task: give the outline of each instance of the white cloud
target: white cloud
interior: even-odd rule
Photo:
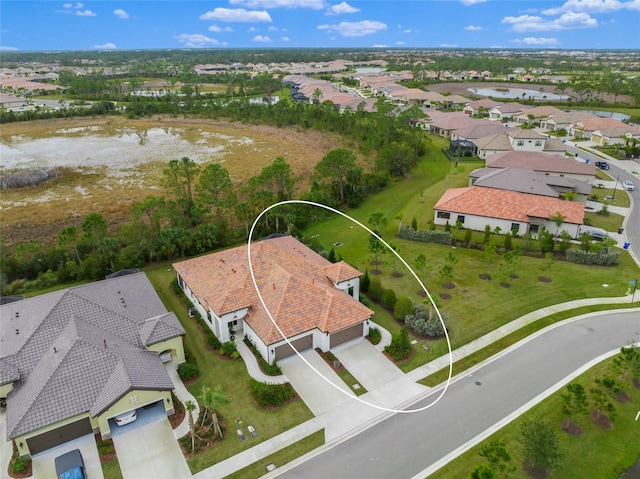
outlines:
[[[248,32],[257,32],[258,30],[258,29],[254,27],[250,27],[248,30]]]
[[[93,45],[92,48],[102,50],[113,50],[117,49],[117,45],[111,42],[109,42],[101,45]]]
[[[285,42],[289,42],[290,40],[290,38],[286,36],[282,37],[281,40]]]
[[[130,18],[128,13],[125,11],[121,9],[117,9],[112,13],[122,19],[126,19]]]
[[[405,42],[403,41],[398,41],[394,43],[399,46],[405,45]]]
[[[326,15],[337,15],[355,13],[361,11],[361,10],[348,4],[345,0],[339,4],[333,5],[327,10]]]
[[[564,12],[576,12],[599,13],[608,13],[624,9],[640,11],[640,0],[621,1],[619,0],[567,0],[562,6],[543,10],[542,13],[546,15],[555,15]]]
[[[466,6],[468,6],[480,3],[486,2],[488,0],[461,0],[461,3]]]
[[[586,13],[580,13],[568,12],[553,20],[545,19],[539,16],[522,15],[517,17],[510,16],[503,18],[502,23],[511,24],[513,31],[521,32],[538,31],[555,31],[568,30],[582,28],[592,28],[598,26],[598,21]]]
[[[326,5],[324,0],[230,0],[229,4],[245,6],[251,8],[262,8],[266,9],[279,8],[308,8],[318,10],[325,8]]]
[[[558,44],[557,38],[530,37],[528,37],[521,39],[515,39],[511,42],[518,44],[522,44],[530,46],[554,46]]]
[[[219,45],[219,42],[215,39],[206,36],[202,34],[180,34],[175,37],[178,42],[183,44],[187,47],[198,48],[204,47],[212,45]]]
[[[258,10],[249,11],[242,9],[233,9],[218,7],[200,16],[199,19],[204,20],[210,20],[226,22],[250,23],[269,22],[273,22],[268,12],[264,11],[256,11]]]
[[[85,6],[83,5],[85,4],[78,2],[74,3],[67,3],[63,4],[63,8],[68,9],[81,9]]]
[[[344,37],[358,37],[373,34],[387,29],[387,25],[381,22],[377,21],[364,20],[359,22],[341,22],[337,24],[330,25],[328,24],[318,26],[317,29],[337,33]]]
[[[74,13],[78,16],[92,17],[96,16],[96,14],[90,10],[79,10]]]
[[[74,14],[78,16],[92,17],[97,15],[90,10],[81,10],[84,8],[84,4],[79,2],[74,3],[66,3],[62,5],[65,10],[59,11],[58,9],[57,13],[61,13]]]
[[[269,43],[273,41],[267,36],[259,35],[258,35],[252,39],[252,41],[262,43]]]
[[[384,44],[376,44],[372,45],[372,48],[388,48],[388,45]]]
[[[273,31],[271,32],[278,31],[278,28],[273,26],[269,26],[268,31]]]
[[[230,27],[221,27],[217,25],[212,25],[207,29],[210,31],[218,33],[221,32],[233,32],[234,30]]]
[[[440,47],[447,48],[457,48],[458,46],[458,44],[441,44]]]
[[[466,27],[465,26],[464,30],[469,31],[478,31],[482,30],[482,27],[478,26],[470,25]]]
[[[18,51],[18,48],[9,46],[0,46],[0,51]]]
[[[414,30],[410,29],[406,29],[401,31],[403,32],[401,33],[408,34],[410,33]]]

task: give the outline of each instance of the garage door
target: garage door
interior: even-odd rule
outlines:
[[[32,455],[39,453],[51,448],[93,432],[89,419],[88,417],[80,420],[60,427],[54,430],[27,439],[27,444]]]
[[[363,323],[358,324],[353,326],[332,334],[330,340],[330,347],[332,348],[336,346],[344,343],[353,339],[363,336]]]
[[[309,335],[290,342],[299,351],[306,350],[312,348],[313,344],[313,335],[309,333]],[[289,344],[285,344],[280,346],[276,347],[275,351],[275,355],[276,361],[292,355],[296,353]]]

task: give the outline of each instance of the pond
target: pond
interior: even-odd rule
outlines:
[[[495,88],[474,87],[466,89],[476,95],[496,98],[515,99],[519,99],[526,100],[530,99],[539,100],[545,99],[546,100],[565,100],[570,97],[566,94],[561,95],[554,93],[530,89],[518,88]]]
[[[629,115],[615,112],[595,110],[580,110],[582,111],[586,111],[600,117],[605,118],[612,118],[621,121],[630,120],[631,116]],[[565,110],[571,112],[577,110]]]

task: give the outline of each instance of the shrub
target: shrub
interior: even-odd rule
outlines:
[[[567,261],[578,264],[593,265],[601,265],[605,266],[618,265],[620,254],[619,252],[612,252],[606,253],[602,250],[596,253],[570,248],[572,249],[567,249],[565,253]]]
[[[411,224],[411,228],[415,230],[417,230],[418,229],[417,224],[417,218],[414,216],[412,219]]]
[[[433,230],[417,230],[405,225],[401,227],[398,236],[401,238],[413,241],[427,242],[440,244],[451,245],[453,240],[451,233],[447,231],[439,231],[435,229],[435,224],[433,224]]]
[[[397,301],[397,298],[394,290],[390,289],[384,289],[382,295],[381,300],[383,305],[386,309],[390,311],[394,311],[395,305]]]
[[[258,406],[263,408],[280,406],[296,396],[293,388],[289,383],[281,384],[266,384],[251,378],[250,383],[251,394]]]
[[[360,290],[364,293],[368,292],[370,286],[371,280],[368,274],[368,269],[366,269],[365,274],[362,279],[360,286]]]
[[[471,243],[472,235],[472,230],[468,229],[465,232],[464,241],[467,246]]]
[[[360,296],[359,300],[361,304],[362,304],[367,307],[370,307],[370,302],[368,298],[364,296]]]
[[[405,317],[405,322],[406,326],[418,334],[423,336],[438,337],[444,335],[444,330],[439,318],[435,313],[430,315],[426,308],[422,305],[415,305],[413,312]],[[446,327],[448,317],[443,313],[441,313],[441,314]]]
[[[371,281],[368,292],[369,296],[372,301],[377,302],[381,300],[382,296],[384,290],[382,286],[379,278],[373,278]]]
[[[186,381],[191,379],[199,375],[199,371],[198,367],[194,364],[186,362],[179,365],[177,371],[179,376],[182,381]]]
[[[210,345],[212,349],[217,350],[221,349],[222,344],[221,343],[214,333],[207,329],[207,341],[209,345]]]
[[[387,346],[385,346],[385,351],[396,361],[402,360],[409,356],[411,352],[411,346],[408,334],[408,331],[406,327],[403,327],[400,331],[393,333],[391,343]]]
[[[23,473],[26,468],[29,462],[30,462],[28,458],[22,456],[18,456],[16,457],[15,457],[11,465],[11,472],[14,473]]]
[[[382,337],[381,333],[379,329],[375,327],[370,327],[369,330],[369,337],[372,344],[377,344],[381,341]]]
[[[505,250],[511,250],[512,248],[512,236],[510,232],[507,232],[504,237],[504,246]]]
[[[231,341],[229,341],[222,344],[220,348],[220,352],[223,356],[224,355],[232,357],[233,353],[237,351],[235,342]]]
[[[395,319],[399,320],[404,321],[406,316],[412,313],[414,308],[413,304],[410,298],[406,296],[401,296],[396,302],[394,308],[394,315]]]

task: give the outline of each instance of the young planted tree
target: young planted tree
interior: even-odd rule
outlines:
[[[205,410],[202,419],[201,425],[204,425],[207,415],[211,418],[211,423],[207,431],[213,426],[215,432],[222,438],[223,436],[221,428],[219,424],[218,415],[218,410],[221,405],[229,402],[222,392],[222,388],[219,386],[212,390],[208,387],[203,386],[201,394],[198,398]]]
[[[479,464],[472,470],[469,476],[469,479],[498,479],[498,475],[492,467],[485,464]]]
[[[372,225],[375,232],[381,231],[381,226],[387,225],[387,219],[383,212],[376,212],[371,214],[368,221],[370,225]]]
[[[433,266],[427,263],[427,258],[423,253],[419,253],[414,260],[413,266],[417,273],[416,273],[423,282],[425,278],[432,272]],[[425,293],[422,289],[417,293],[422,296],[426,296],[426,291]]]
[[[623,384],[627,383],[627,378],[630,376],[634,378],[640,377],[640,348],[632,341],[630,341],[627,346],[623,346],[620,351],[620,354],[614,358],[614,368],[618,376],[619,381]]]
[[[521,429],[517,441],[520,445],[524,455],[532,469],[540,468],[545,470],[549,470],[555,468],[562,462],[563,455],[560,448],[559,439],[553,428],[544,422],[525,420],[521,425]]]
[[[549,252],[545,254],[545,258],[541,268],[543,272],[543,276],[540,279],[540,281],[547,282],[551,282],[551,280],[548,276],[548,273],[550,269],[554,262],[552,253]]]
[[[479,455],[488,461],[492,469],[499,472],[504,475],[516,469],[510,465],[511,457],[506,448],[506,444],[502,441],[498,440],[494,440],[482,447]]]
[[[452,282],[454,270],[454,266],[458,263],[458,258],[451,253],[449,253],[445,259],[445,264],[441,267],[440,272],[441,278],[443,282],[443,286],[448,289],[451,289],[455,286]]]
[[[380,257],[387,253],[386,252],[387,250],[385,245],[374,235],[370,235],[369,240],[369,244],[368,246],[370,255],[374,258],[370,263],[376,267],[372,272],[374,274],[380,274],[381,272],[378,267],[382,262]]]
[[[496,259],[497,255],[497,248],[493,240],[492,241],[491,237],[487,244],[486,242],[482,256],[485,266],[484,273],[480,275],[480,279],[490,280],[491,276],[488,274],[488,270],[491,263]]]
[[[590,392],[593,403],[595,410],[597,420],[607,415],[608,422],[607,426],[611,427],[610,423],[612,423],[615,417],[616,410],[614,405],[608,400],[607,393],[600,388],[590,388],[589,392]]]
[[[563,424],[563,430],[568,432],[572,423],[572,419],[576,416],[584,414],[587,412],[588,404],[586,393],[583,386],[577,383],[572,383],[567,385],[567,394],[561,394],[562,402],[562,414],[566,416],[566,419]]]
[[[195,430],[195,425],[193,415],[194,410],[195,412],[196,406],[192,400],[188,400],[184,403],[187,413],[189,429],[189,433],[191,438],[192,452],[196,451],[195,450],[195,439],[196,435]]]

